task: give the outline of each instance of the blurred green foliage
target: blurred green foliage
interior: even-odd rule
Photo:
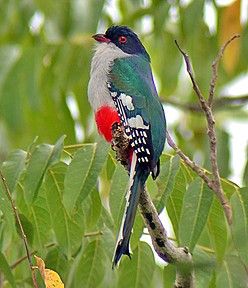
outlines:
[[[103,32],[110,24],[127,24],[139,34],[150,55],[161,99],[180,109],[178,119],[168,127],[173,130],[179,146],[191,157],[209,169],[209,152],[205,121],[201,114],[188,109],[187,104],[195,105],[197,101],[186,73],[182,57],[174,43],[175,38],[191,58],[196,78],[203,93],[207,98],[211,76],[211,65],[224,39],[232,33],[240,33],[242,38],[228,47],[228,56],[220,64],[215,98],[216,102],[223,97],[223,88],[241,75],[247,73],[248,63],[248,23],[240,24],[239,0],[226,7],[218,6],[215,1],[195,0],[191,1],[129,0],[104,1],[98,0],[0,0],[0,159],[3,163],[1,167],[20,212],[31,250],[44,258],[48,268],[57,270],[67,287],[171,287],[175,277],[175,269],[170,265],[164,268],[155,264],[150,246],[139,240],[144,227],[141,217],[137,215],[131,244],[134,253],[131,262],[126,258],[117,272],[111,271],[111,258],[123,206],[127,175],[108,152],[108,146],[97,139],[92,112],[87,100],[87,88],[93,44],[91,35],[98,31]],[[161,175],[155,183],[149,179],[148,189],[159,211],[166,207],[175,235],[176,244],[189,246],[193,252],[196,269],[197,287],[246,287],[247,279],[248,207],[247,188],[238,189],[236,185],[224,179],[222,184],[234,210],[234,222],[231,229],[227,224],[220,204],[200,180],[179,161],[178,156],[162,155]],[[3,279],[4,287],[31,287],[30,273],[26,261],[11,269],[12,264],[25,254],[19,232],[8,200],[1,184],[0,191],[0,287]],[[248,115],[242,101],[232,105],[224,102],[215,112],[221,176],[227,177],[231,174],[230,159],[231,155],[230,146],[231,138],[225,124],[227,120],[238,119],[247,123]],[[216,28],[211,30],[209,24],[215,22],[209,15],[207,24],[204,16],[209,6],[216,12]],[[95,142],[99,144],[84,144],[79,150],[68,145],[83,142]],[[174,118],[173,110],[165,107],[167,119]],[[242,182],[247,185],[248,161]],[[55,145],[38,143],[56,143]],[[230,20],[230,14],[235,16]]]

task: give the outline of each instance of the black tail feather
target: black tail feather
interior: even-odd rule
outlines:
[[[132,161],[130,175],[130,184],[129,189],[127,193],[127,203],[123,218],[121,227],[119,233],[116,247],[115,252],[113,259],[113,264],[112,268],[116,267],[121,259],[122,255],[127,255],[131,258],[129,246],[130,246],[130,240],[132,229],[134,222],[138,204],[140,195],[140,193],[144,188],[145,182],[149,174],[147,167],[143,167],[138,163],[136,163],[136,156],[134,152]]]

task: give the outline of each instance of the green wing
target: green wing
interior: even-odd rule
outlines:
[[[152,160],[156,164],[162,152],[165,143],[166,127],[164,112],[155,87],[149,62],[141,56],[129,56],[131,57],[121,58],[115,60],[109,75],[109,81],[111,85],[110,92],[118,98],[122,93],[131,97],[132,99],[133,109],[129,109],[118,99],[119,103],[122,107],[121,115],[128,119],[135,117],[139,114],[144,121],[145,125],[149,126],[148,136],[149,148],[153,151]]]

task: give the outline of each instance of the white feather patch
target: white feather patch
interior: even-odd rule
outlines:
[[[138,115],[135,117],[129,118],[128,121],[129,126],[133,128],[140,129],[149,129],[149,125],[145,125],[143,119],[140,115]]]
[[[127,109],[131,111],[132,110],[134,110],[134,106],[132,101],[132,97],[123,93],[121,93],[119,97],[122,102],[123,106],[127,107]]]

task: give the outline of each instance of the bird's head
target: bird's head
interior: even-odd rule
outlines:
[[[141,42],[136,34],[129,28],[125,26],[110,26],[112,27],[108,28],[105,34],[98,34],[91,36],[99,43],[112,43],[122,50],[124,52],[128,54],[138,55],[142,55],[143,56],[149,61],[151,60],[150,59],[149,55]]]

